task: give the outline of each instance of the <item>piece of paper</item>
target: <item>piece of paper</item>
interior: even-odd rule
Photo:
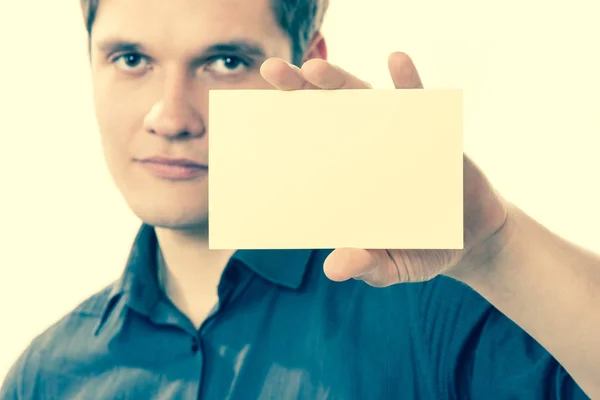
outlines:
[[[337,248],[396,249],[461,249],[463,245],[463,177],[462,92],[458,90],[411,89],[407,90],[340,90],[334,91],[218,90],[209,92],[209,247],[213,249],[326,249]]]

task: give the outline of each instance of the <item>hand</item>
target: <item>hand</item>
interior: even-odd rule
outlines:
[[[508,204],[496,193],[484,175],[468,157],[463,156],[464,192],[464,250],[404,250],[394,249],[380,250],[358,249],[335,249],[325,261],[325,273],[330,280],[343,281],[353,278],[362,280],[373,286],[382,287],[403,282],[416,282],[428,280],[440,274],[452,276],[459,278],[472,272],[487,262],[502,248],[505,235],[501,234],[508,215]],[[280,59],[269,59],[262,64],[261,73],[264,78],[277,89],[284,90],[323,89],[327,90],[346,89],[370,89],[372,85],[321,59],[308,60],[300,69]],[[396,89],[423,89],[421,79],[412,61],[406,54],[398,52],[390,55],[388,62],[389,70]]]

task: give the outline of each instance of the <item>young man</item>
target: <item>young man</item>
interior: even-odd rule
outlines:
[[[33,341],[8,374],[1,392],[1,399],[459,399],[580,399],[600,396],[600,259],[556,237],[495,193],[480,170],[465,156],[465,251],[337,250],[252,251],[224,252],[207,250],[207,96],[210,89],[230,88],[299,89],[368,89],[370,85],[326,62],[327,48],[319,30],[325,5],[313,0],[116,0],[82,1],[89,29],[95,105],[108,167],[133,212],[144,221],[124,273],[116,283],[91,297]],[[397,88],[421,88],[417,72],[407,55],[396,53],[389,58],[390,72]]]

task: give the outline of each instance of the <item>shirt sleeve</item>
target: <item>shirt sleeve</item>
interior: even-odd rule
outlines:
[[[39,364],[39,354],[32,343],[20,356],[12,366],[4,380],[0,389],[0,400],[31,400],[36,398],[35,388],[37,379],[37,371]]]
[[[511,320],[496,309],[482,297],[466,285],[446,277],[439,277],[419,287],[419,313],[422,317],[422,344],[429,355],[431,365],[437,370],[438,382],[441,391],[457,399],[485,399],[570,400],[589,399],[561,365],[537,342]]]

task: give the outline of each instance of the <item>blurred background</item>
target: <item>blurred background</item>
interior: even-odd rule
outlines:
[[[504,195],[556,233],[600,253],[600,63],[600,26],[597,22],[600,6],[597,0],[562,2],[507,0],[501,2],[424,0],[333,0],[323,28],[329,45],[330,60],[380,88],[392,88],[387,69],[387,56],[398,49],[412,55],[426,88],[463,88],[465,101],[465,151],[480,165]],[[85,34],[77,1],[26,0],[0,2],[0,241],[0,382],[14,361],[34,337],[90,295],[120,276],[139,223],[119,196],[105,168],[92,107]]]

